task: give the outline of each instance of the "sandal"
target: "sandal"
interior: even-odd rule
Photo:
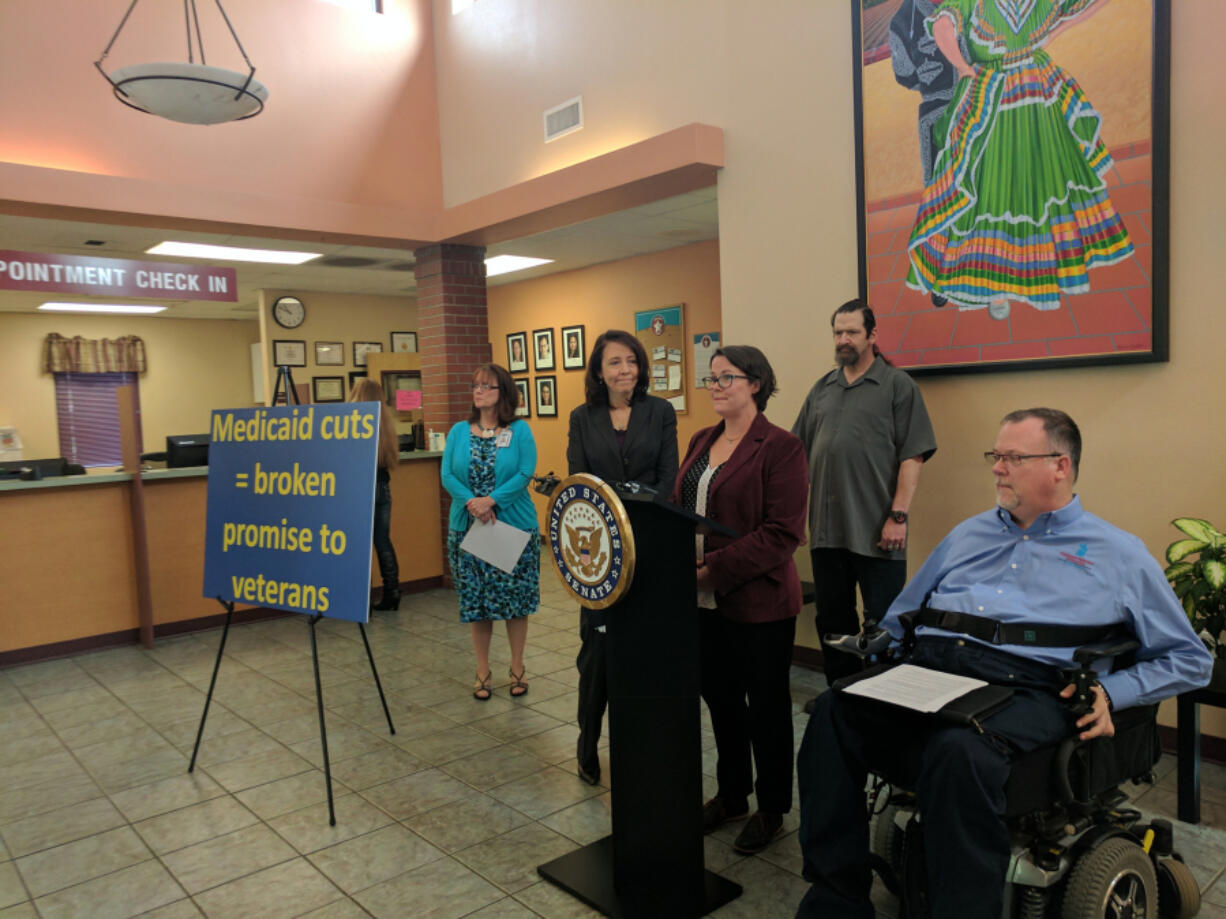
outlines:
[[[510,687],[510,695],[514,698],[521,697],[527,694],[529,688],[528,684],[523,678],[526,672],[526,668],[517,676],[512,669],[509,669],[509,675],[512,681]]]
[[[485,678],[481,678],[479,672],[476,675],[476,683],[472,694],[474,699],[481,701],[487,701],[491,698],[492,694],[490,683],[492,676],[492,671],[488,671]]]

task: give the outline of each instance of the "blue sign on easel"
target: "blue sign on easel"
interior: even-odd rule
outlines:
[[[361,622],[368,621],[374,500],[380,404],[368,402],[213,411],[212,415],[207,508],[204,595],[230,601]]]

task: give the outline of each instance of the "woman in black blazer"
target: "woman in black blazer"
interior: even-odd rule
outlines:
[[[678,467],[675,411],[669,402],[647,394],[650,365],[643,345],[631,333],[611,329],[597,338],[588,361],[585,380],[586,403],[571,412],[567,452],[568,474],[590,473],[610,483],[635,481],[669,495]],[[597,746],[607,702],[604,611],[581,608],[580,634],[582,643],[576,661],[579,672],[577,775],[593,786],[601,780]]]

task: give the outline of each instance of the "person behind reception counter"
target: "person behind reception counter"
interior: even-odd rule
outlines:
[[[776,390],[775,375],[765,355],[753,346],[728,346],[715,351],[705,383],[721,423],[694,434],[678,474],[672,500],[741,534],[733,539],[716,532],[695,539],[701,651],[701,693],[709,709],[717,748],[717,794],[703,806],[703,832],[749,817],[748,795],[755,791],[758,809],[736,838],[732,847],[745,855],[762,851],[782,829],[783,816],[791,810],[793,755],[792,710],[789,677],[796,618],[801,607],[801,587],[793,556],[804,537],[808,500],[808,472],[804,445],[797,437],[769,422],[762,411]]]
[[[635,481],[666,494],[671,490],[678,463],[675,408],[666,401],[648,394],[649,364],[643,345],[629,332],[610,329],[597,338],[590,355],[585,378],[586,403],[571,411],[567,451],[568,474],[590,473],[610,483]],[[577,763],[578,776],[590,785],[598,784],[601,773],[597,750],[603,716],[607,706],[606,661],[606,611],[580,608],[580,648],[575,662],[579,672]]]
[[[387,611],[398,610],[401,597],[398,562],[390,536],[391,509],[390,472],[399,462],[399,449],[394,416],[385,401],[382,387],[371,378],[361,378],[354,383],[349,396],[349,402],[379,402],[381,407],[380,418],[373,533],[373,544],[382,582],[382,594],[379,602],[371,607],[374,611]]]
[[[461,622],[469,623],[477,664],[473,698],[485,702],[492,696],[489,652],[494,620],[505,620],[511,654],[510,695],[517,698],[526,694],[524,654],[529,616],[539,605],[540,528],[536,509],[528,491],[538,453],[529,424],[514,416],[520,395],[508,370],[493,363],[478,366],[472,379],[472,409],[469,418],[454,424],[447,436],[441,466],[441,482],[452,498],[447,545],[449,565],[457,594]],[[488,523],[496,519],[529,533],[529,540],[510,574],[459,548],[474,520]]]

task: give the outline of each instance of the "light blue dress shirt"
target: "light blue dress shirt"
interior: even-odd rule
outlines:
[[[1022,530],[1007,511],[997,508],[961,522],[936,548],[889,609],[881,625],[897,639],[904,633],[898,615],[920,608],[926,602],[932,608],[987,617],[1004,623],[1124,626],[1141,644],[1135,665],[1115,673],[1101,673],[1100,680],[1116,709],[1151,703],[1207,684],[1212,671],[1212,658],[1192,628],[1159,566],[1140,540],[1084,510],[1076,496],[1061,509],[1040,515],[1028,529]],[[1000,650],[1060,667],[1071,666],[1073,649],[1002,644]],[[953,635],[942,630],[920,626],[916,635]]]

